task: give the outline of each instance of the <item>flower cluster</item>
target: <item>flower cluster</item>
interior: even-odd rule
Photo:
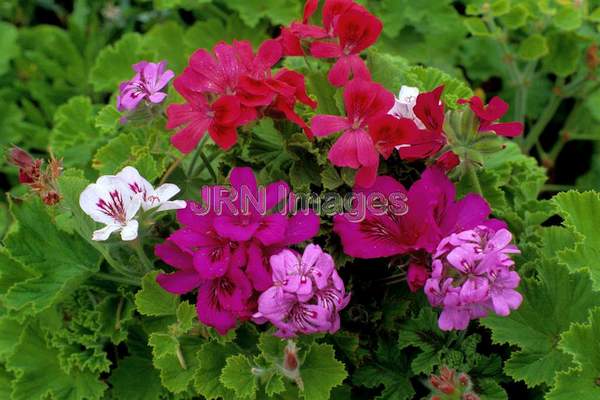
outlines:
[[[310,138],[311,130],[293,109],[297,101],[315,109],[316,103],[306,95],[304,76],[294,71],[283,68],[273,75],[272,69],[283,55],[282,45],[276,40],[268,40],[263,43],[255,54],[250,43],[246,41],[235,41],[231,44],[219,43],[214,47],[213,54],[204,49],[199,49],[193,53],[183,73],[174,80],[174,87],[185,100],[185,104],[172,104],[167,111],[168,120],[167,129],[180,128],[171,139],[173,145],[183,153],[188,153],[193,150],[207,131],[216,144],[226,150],[232,147],[237,141],[237,128],[265,115],[273,117],[283,117],[301,126]]]
[[[336,60],[329,72],[328,77],[330,83],[338,87],[345,86],[351,77],[370,81],[370,74],[367,67],[359,54],[376,42],[383,28],[381,21],[360,5],[351,0],[326,0],[322,9],[322,25],[311,25],[309,21],[318,8],[318,0],[308,0],[305,4],[304,13],[302,22],[293,22],[290,27],[283,28],[280,38],[285,50],[285,55],[292,56],[302,56],[306,55],[304,48],[309,48],[310,55],[317,58],[327,58]]]
[[[256,300],[260,294],[272,286],[272,271],[269,258],[289,246],[308,240],[318,233],[320,220],[313,212],[300,213],[290,217],[277,212],[276,207],[289,192],[286,182],[273,182],[260,192],[253,172],[248,168],[233,168],[230,177],[230,189],[221,186],[205,187],[202,193],[204,205],[189,201],[186,208],[178,212],[177,217],[182,227],[176,231],[162,244],[157,246],[155,250],[157,256],[176,269],[176,273],[159,275],[157,280],[164,289],[173,293],[182,294],[198,289],[196,305],[200,321],[223,334],[234,327],[238,320],[248,320],[256,311]],[[261,199],[261,193],[266,197],[264,207],[245,204],[247,199]]]
[[[270,258],[270,262],[273,273],[272,278],[273,282],[272,286],[261,294],[258,300],[258,312],[253,316],[257,322],[269,321],[279,329],[275,335],[286,338],[293,337],[299,333],[308,334],[323,332],[335,333],[340,327],[339,311],[346,307],[350,299],[350,295],[345,292],[344,283],[337,273],[332,257],[323,251],[318,245],[309,244],[301,256],[290,250],[284,250]]]
[[[513,270],[514,262],[509,255],[519,253],[517,247],[511,244],[512,234],[506,229],[496,229],[481,224],[475,228],[452,234],[442,240],[438,246],[433,258],[432,274],[425,284],[425,292],[429,301],[432,306],[443,307],[438,323],[441,330],[465,329],[471,319],[485,317],[490,310],[501,316],[507,316],[513,310],[519,307],[523,298],[515,289],[520,281],[519,275]]]
[[[88,186],[80,195],[80,207],[95,221],[106,225],[105,227],[94,232],[92,239],[98,241],[107,240],[112,233],[120,232],[122,240],[129,241],[137,239],[139,223],[137,219],[139,210],[157,212],[184,208],[186,204],[184,201],[170,201],[179,192],[179,188],[173,184],[166,183],[156,189],[132,167],[128,166],[116,175],[109,175],[100,177],[97,182]]]

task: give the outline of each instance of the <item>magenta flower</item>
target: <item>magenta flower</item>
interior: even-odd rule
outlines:
[[[431,305],[443,308],[438,323],[441,330],[466,329],[470,320],[486,316],[490,310],[501,316],[508,316],[510,311],[519,307],[523,298],[515,289],[520,281],[519,275],[513,270],[514,264],[509,255],[519,253],[518,248],[511,244],[512,236],[508,230],[501,228],[497,230],[492,227],[481,225],[472,229],[452,234],[441,241],[434,256],[432,274],[425,284],[425,292]]]
[[[272,279],[274,284],[260,295],[258,302],[258,312],[253,316],[256,322],[269,321],[278,328],[276,335],[282,337],[292,337],[298,334],[309,334],[321,332],[335,333],[340,327],[339,311],[346,307],[350,299],[350,295],[346,294],[344,284],[336,271],[331,256],[323,252],[319,246],[310,244],[301,256],[289,250],[284,250],[278,254],[272,256],[270,260],[273,272]]]
[[[372,258],[387,257],[424,250],[432,254],[442,239],[452,233],[474,228],[479,225],[496,224],[502,226],[502,222],[495,220],[486,220],[491,211],[485,200],[480,195],[470,194],[459,200],[455,200],[455,186],[438,167],[430,167],[424,172],[419,180],[407,191],[402,184],[390,177],[382,176],[378,177],[374,185],[368,189],[354,188],[355,193],[366,197],[373,193],[381,193],[393,201],[400,194],[406,195],[407,213],[400,215],[401,207],[388,207],[387,213],[374,213],[368,210],[364,220],[356,222],[349,213],[334,216],[334,230],[341,238],[344,251],[348,255],[359,258]]]
[[[426,282],[430,275],[428,268],[422,265],[410,263],[408,267],[407,276],[407,281],[409,288],[412,292],[416,292],[416,291],[424,286]]]
[[[175,294],[182,294],[197,290],[197,309],[200,322],[215,328],[222,334],[235,327],[237,321],[249,319],[256,311],[256,299],[261,292],[273,286],[273,274],[267,258],[290,245],[308,240],[319,231],[319,218],[313,213],[301,213],[289,218],[285,215],[274,211],[275,207],[289,195],[289,188],[285,182],[277,182],[260,189],[250,168],[233,168],[230,177],[231,187],[211,186],[202,189],[203,204],[188,202],[186,208],[178,212],[177,217],[182,227],[171,235],[166,241],[155,248],[156,255],[177,270],[170,274],[160,274],[156,279],[164,289]]]
[[[120,93],[117,99],[117,110],[122,111],[127,110],[131,111],[137,108],[140,102],[145,99],[150,102],[156,104],[160,103],[166,98],[167,94],[161,91],[174,76],[173,70],[165,70],[166,60],[159,63],[154,63],[142,61],[131,66],[136,73],[132,79],[121,83],[119,87]]]

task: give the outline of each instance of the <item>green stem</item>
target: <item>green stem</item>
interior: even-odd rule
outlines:
[[[477,193],[483,196],[483,192],[476,172],[474,167],[472,166],[467,166],[466,171],[466,177],[470,180],[472,185],[476,192]]]
[[[131,245],[135,251],[143,266],[145,270],[145,272],[149,272],[153,270],[154,268],[153,264],[147,256],[139,239],[139,238],[131,242]]]
[[[523,144],[522,149],[525,154],[528,154],[533,146],[537,143],[540,137],[544,130],[555,114],[562,101],[562,97],[557,95],[553,95],[540,116],[526,137]]]
[[[110,274],[99,272],[95,273],[94,272],[94,276],[103,280],[111,281],[113,282],[122,283],[134,286],[141,286],[141,283],[139,279],[130,278],[126,277],[117,276]]]
[[[201,149],[199,151],[199,155],[203,162],[205,166],[208,170],[210,174],[213,179],[213,183],[215,183],[216,184],[218,180],[217,175],[212,166],[211,163]]]
[[[208,134],[205,134],[197,147],[196,151],[190,164],[188,168],[187,175],[188,177],[192,176],[192,174],[194,170],[196,164],[204,145],[209,137]]]

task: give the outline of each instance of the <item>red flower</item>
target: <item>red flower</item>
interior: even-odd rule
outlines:
[[[444,116],[444,106],[440,99],[443,91],[443,85],[430,92],[425,92],[418,95],[413,111],[415,115],[421,123],[424,128],[416,130],[411,130],[405,141],[401,143],[398,148],[401,158],[408,160],[413,160],[427,158],[435,154],[443,147],[446,142],[443,132]]]
[[[380,85],[373,82],[355,79],[346,86],[344,93],[344,103],[347,117],[331,115],[317,115],[310,121],[314,134],[318,136],[326,136],[338,131],[344,131],[329,151],[329,159],[333,165],[358,169],[355,182],[362,187],[369,187],[374,183],[379,162],[379,156],[372,138],[368,131],[371,123],[375,123],[376,118],[384,116],[394,103],[394,96]]]
[[[436,160],[435,165],[441,168],[447,173],[451,171],[460,164],[460,159],[453,151],[448,151],[444,153]]]
[[[339,40],[336,42],[314,42],[311,46],[311,53],[314,57],[321,58],[336,58],[338,59],[329,72],[328,77],[331,84],[338,87],[343,86],[347,83],[351,75],[356,78],[370,80],[370,74],[364,62],[358,55],[364,50],[376,42],[382,30],[382,24],[380,20],[368,12],[356,9],[351,9],[340,16],[335,27],[335,33]]]
[[[524,127],[521,122],[493,123],[502,117],[509,110],[509,105],[497,96],[493,97],[486,107],[478,96],[473,96],[470,100],[462,99],[458,100],[458,104],[469,104],[471,109],[477,116],[480,122],[479,131],[484,132],[490,131],[494,132],[498,135],[508,137],[513,137],[521,135],[523,132]]]
[[[168,107],[167,112],[168,120],[167,129],[172,129],[183,126],[171,139],[172,144],[183,153],[189,153],[194,149],[207,131],[216,144],[225,149],[231,148],[237,142],[237,127],[246,123],[256,117],[247,109],[242,108],[238,99],[233,96],[223,96],[210,105],[205,96],[201,94],[187,90],[178,78],[173,82],[177,90],[188,102],[184,104],[173,104]]]

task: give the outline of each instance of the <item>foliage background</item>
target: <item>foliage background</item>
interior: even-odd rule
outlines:
[[[141,59],[168,60],[170,68],[181,73],[191,52],[200,47],[210,48],[219,40],[246,39],[256,45],[301,14],[300,0],[163,0],[99,1],[7,0],[0,7],[0,146],[18,145],[42,157],[50,152],[81,172],[68,172],[61,182],[67,208],[50,215],[37,203],[9,207],[6,195],[0,203],[0,232],[5,246],[0,253],[0,397],[17,399],[58,398],[190,398],[197,392],[208,398],[298,397],[291,384],[276,374],[259,383],[253,376],[236,376],[246,363],[268,364],[281,355],[280,344],[253,330],[239,329],[236,338],[216,339],[211,331],[196,332],[193,307],[156,290],[150,275],[136,297],[130,287],[100,280],[101,258],[88,242],[72,240],[74,229],[92,229],[75,210],[78,195],[87,181],[131,163],[150,180],[160,178],[178,155],[170,149],[161,125],[119,127],[114,103],[117,84],[131,76],[131,65]],[[594,381],[600,374],[600,350],[597,345],[600,315],[599,235],[593,221],[600,221],[600,198],[596,192],[552,194],[566,189],[600,190],[600,92],[598,78],[599,1],[499,0],[384,0],[362,2],[384,21],[384,33],[368,60],[375,75],[394,91],[409,79],[429,87],[440,81],[453,82],[459,92],[463,81],[484,97],[499,95],[511,103],[511,119],[525,121],[529,138],[516,143],[546,168],[541,168],[514,145],[500,156],[489,156],[479,178],[496,215],[508,221],[523,250],[519,272],[528,277],[523,285],[524,306],[508,318],[488,318],[464,333],[441,333],[424,298],[411,296],[402,284],[387,285],[394,270],[385,263],[352,266],[354,301],[343,322],[345,332],[301,344],[306,372],[307,399],[328,398],[332,387],[334,397],[402,399],[428,394],[422,379],[445,364],[470,374],[484,398],[570,399],[574,392],[582,399],[598,399]],[[335,190],[347,180],[330,169],[315,177],[313,166],[325,158],[297,135],[281,139],[271,125],[263,123],[232,157],[259,166],[262,177],[279,178],[280,170],[296,189],[309,185]],[[1,165],[0,190],[17,198],[25,193],[12,166]],[[196,189],[211,178],[205,170],[196,176],[174,176],[184,187],[184,198],[196,197]],[[333,93],[321,93],[317,74],[309,75],[309,88],[333,110]],[[227,161],[216,150],[208,156],[217,170]],[[181,369],[177,355],[180,350],[189,355],[185,371]],[[449,75],[412,68],[418,64],[435,67]],[[72,252],[63,252],[61,244],[71,240]],[[201,344],[191,339],[199,336],[212,339]],[[339,264],[352,262],[338,253]],[[466,193],[469,184],[461,181],[460,189]],[[399,172],[411,176],[410,167]]]

